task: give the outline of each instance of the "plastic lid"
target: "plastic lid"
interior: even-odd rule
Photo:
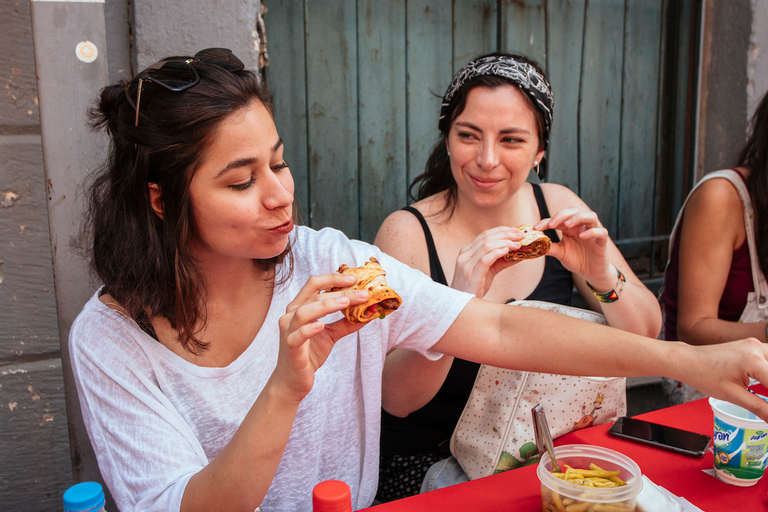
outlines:
[[[65,512],[75,512],[97,510],[104,506],[105,501],[105,497],[102,486],[96,482],[82,482],[71,487],[64,492],[63,496],[64,508]]]
[[[327,480],[315,485],[313,492],[313,508],[314,512],[352,512],[351,499],[350,487],[344,482],[336,480]]]

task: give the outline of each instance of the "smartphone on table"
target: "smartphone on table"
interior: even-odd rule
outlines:
[[[621,417],[609,428],[609,434],[625,439],[695,457],[703,457],[711,441],[711,437],[702,434],[654,423],[639,419],[628,417]]]

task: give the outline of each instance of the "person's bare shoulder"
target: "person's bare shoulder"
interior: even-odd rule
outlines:
[[[744,242],[745,232],[741,200],[736,188],[729,180],[722,178],[713,178],[702,183],[691,195],[685,208],[684,225],[688,230],[692,226],[701,226],[701,231],[711,231],[718,239],[730,241],[734,249]]]
[[[374,240],[374,244],[387,254],[414,268],[429,273],[429,261],[425,235],[419,220],[413,213],[401,209],[390,214],[381,225]]]
[[[566,208],[576,207],[583,210],[587,206],[581,198],[577,194],[567,187],[559,184],[551,183],[542,183],[541,188],[551,214]]]
[[[725,178],[713,178],[704,182],[694,191],[689,200],[689,205],[708,206],[720,210],[727,208],[731,210],[736,211],[740,214],[742,209],[740,197],[738,191],[731,181]]]

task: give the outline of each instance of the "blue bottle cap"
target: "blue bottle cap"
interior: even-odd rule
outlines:
[[[65,491],[63,495],[64,509],[65,512],[76,512],[97,511],[104,506],[105,501],[105,497],[102,486],[96,482],[82,482],[71,487]]]

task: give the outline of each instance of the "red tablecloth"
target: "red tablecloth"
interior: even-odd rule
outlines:
[[[569,444],[586,444],[602,446],[621,452],[632,458],[651,481],[686,499],[706,512],[743,511],[768,510],[768,478],[764,478],[754,486],[743,488],[726,484],[702,471],[713,467],[712,449],[702,458],[694,458],[612,437],[607,432],[610,425],[606,424],[571,433],[556,440],[554,445]],[[373,512],[451,511],[496,512],[510,511],[537,512],[541,510],[539,483],[534,465],[369,508]],[[707,399],[696,401],[643,414],[637,417],[655,422],[713,436],[713,415]],[[759,394],[768,394],[768,389],[758,385],[752,388]]]

